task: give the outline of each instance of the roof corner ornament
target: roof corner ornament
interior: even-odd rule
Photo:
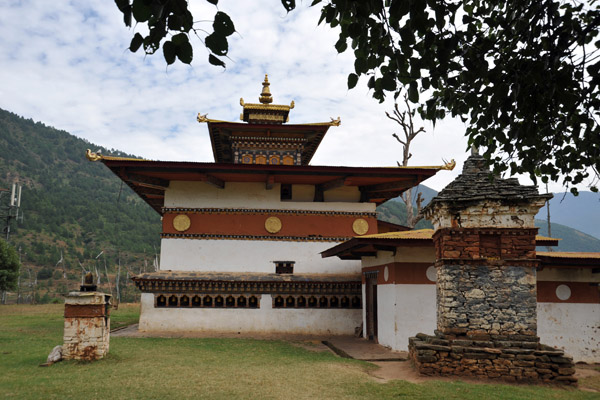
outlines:
[[[341,119],[338,115],[337,119],[330,117],[331,120],[330,125],[333,126],[340,126],[341,123]]]
[[[204,114],[198,113],[197,120],[200,124],[201,123],[209,122],[209,119],[207,117],[208,113]]]
[[[243,98],[240,98],[240,105],[243,107],[245,104]]]
[[[86,152],[86,157],[88,160],[93,162],[98,161],[103,159],[103,157],[100,153],[100,150],[96,151],[98,152],[93,152],[89,149],[87,149]]]
[[[265,78],[263,83],[262,84],[263,88],[261,93],[259,97],[259,102],[263,104],[268,104],[272,103],[273,99],[271,94],[269,85],[268,76],[269,75],[265,74]]]
[[[453,159],[452,158],[450,162],[446,162],[448,161],[442,159],[442,160],[445,164],[439,169],[444,170],[452,170],[454,169],[456,165],[456,161]]]
[[[293,109],[295,106],[295,102],[292,100],[290,104],[290,109]]]

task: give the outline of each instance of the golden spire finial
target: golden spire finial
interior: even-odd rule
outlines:
[[[271,94],[269,85],[268,76],[269,75],[265,74],[265,78],[263,84],[262,82],[263,88],[259,98],[260,103],[264,104],[268,104],[272,103],[273,99]]]

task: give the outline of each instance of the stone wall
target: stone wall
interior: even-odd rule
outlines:
[[[519,335],[536,336],[536,276],[534,267],[490,265],[470,265],[438,265],[437,304],[437,330],[447,334],[468,334]]]
[[[572,358],[564,354],[564,351],[547,346],[538,343],[538,339],[529,335],[497,335],[477,334],[461,336],[445,335],[437,332],[435,336],[419,334],[409,339],[409,356],[420,373],[424,375],[450,375],[481,378],[511,382],[551,383],[565,385],[576,385],[578,379],[574,377],[575,370]]]

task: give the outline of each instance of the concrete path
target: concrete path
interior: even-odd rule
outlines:
[[[329,347],[340,356],[350,358],[366,361],[406,361],[408,358],[408,352],[394,351],[388,348],[362,338],[358,338],[353,336],[334,336],[322,342]]]

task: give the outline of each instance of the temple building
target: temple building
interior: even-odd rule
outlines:
[[[191,331],[298,333],[311,334],[352,334],[362,323],[363,295],[360,260],[347,261],[334,258],[322,258],[320,253],[335,245],[357,237],[390,231],[393,227],[377,220],[376,206],[400,194],[444,169],[452,169],[454,164],[426,167],[369,167],[313,166],[310,161],[329,128],[340,125],[340,118],[321,123],[288,124],[289,114],[295,105],[274,105],[267,76],[257,103],[247,103],[241,98],[241,122],[220,121],[199,113],[197,121],[207,124],[215,163],[156,161],[108,156],[88,152],[88,159],[102,162],[162,216],[160,271],[142,274],[133,278],[143,295],[139,329],[143,331]]]

